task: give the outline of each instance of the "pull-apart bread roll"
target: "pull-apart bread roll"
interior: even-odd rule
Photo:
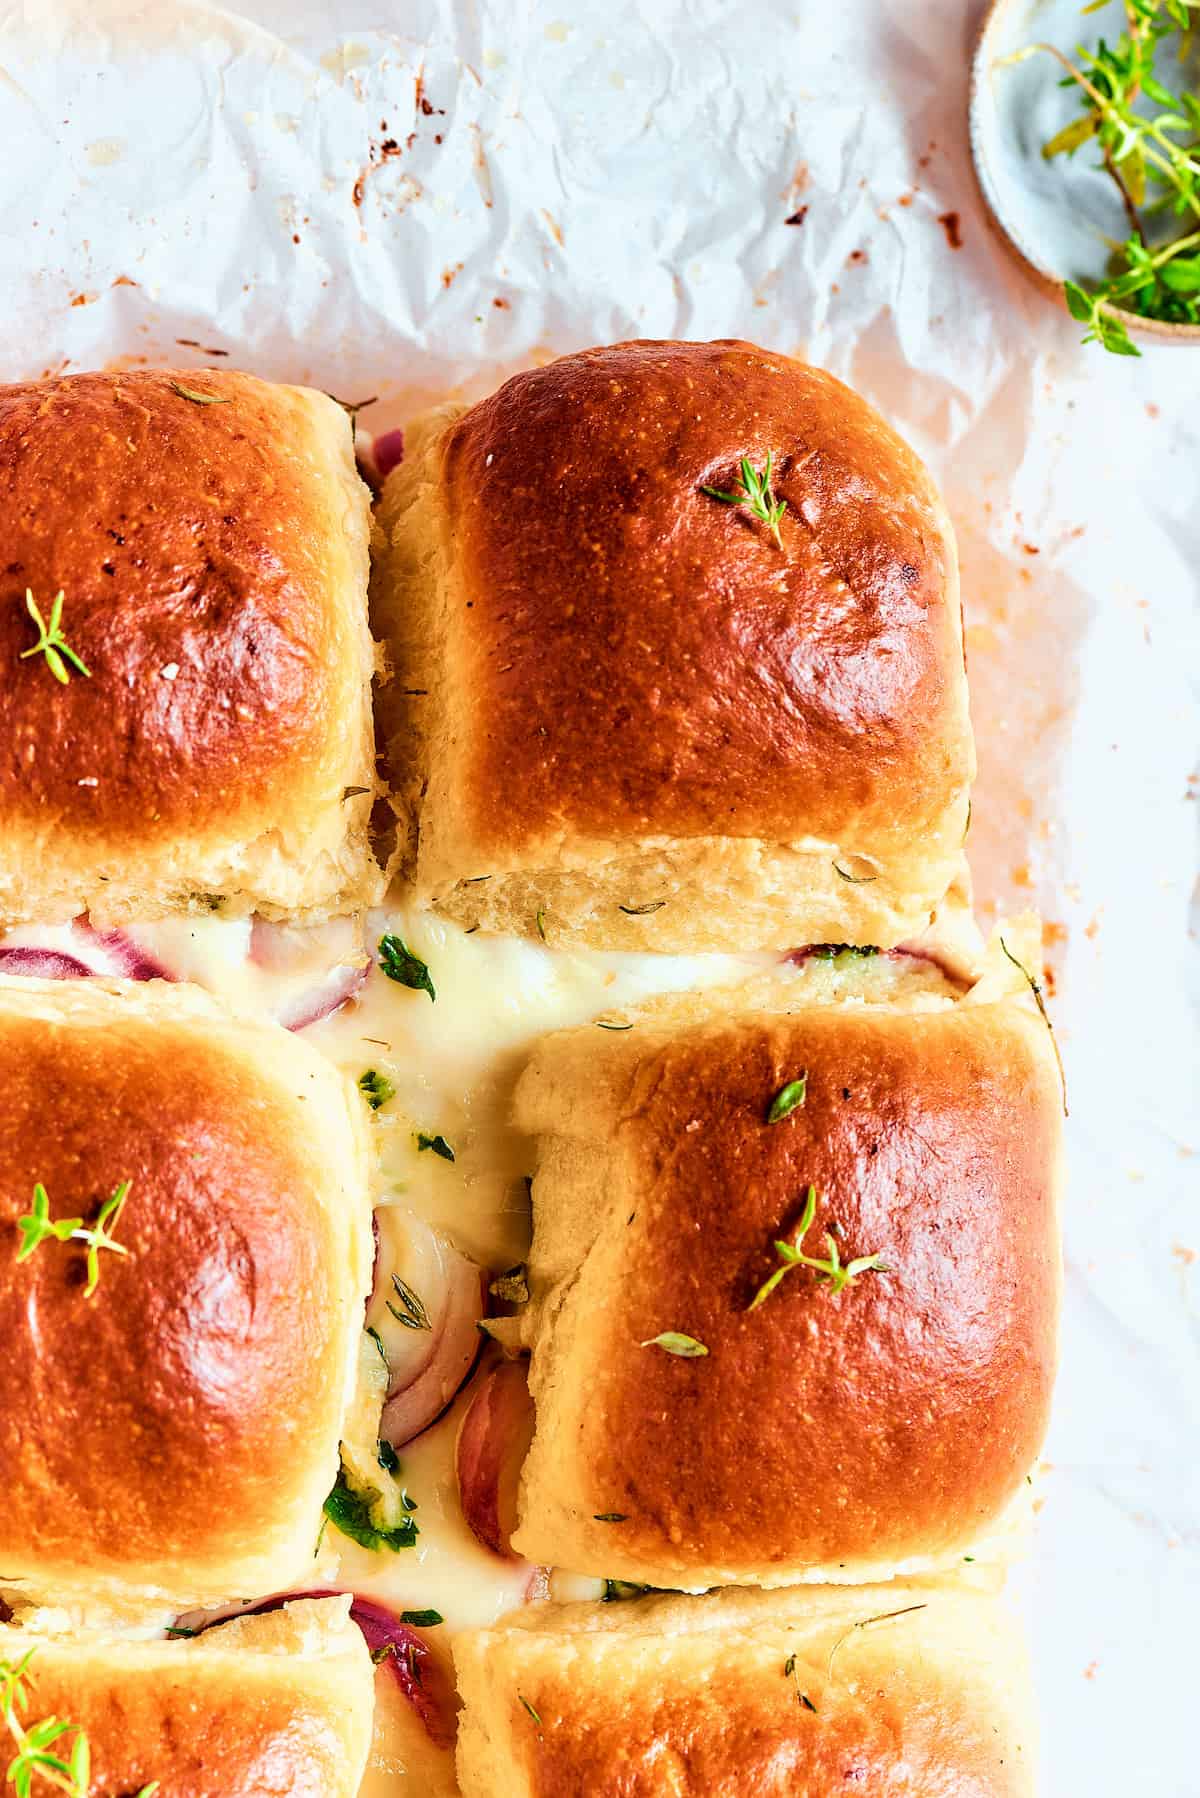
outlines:
[[[677,950],[847,940],[891,946],[922,928],[964,870],[962,848],[974,762],[967,712],[956,552],[948,517],[922,463],[866,403],[828,374],[744,343],[636,342],[579,353],[512,379],[480,405],[441,407],[410,429],[408,458],[386,484],[380,517],[387,542],[375,581],[377,619],[394,667],[382,698],[395,796],[408,840],[407,876],[446,913],[467,923],[613,947]],[[769,456],[771,501],[742,499],[741,485],[766,474]]]
[[[958,1003],[931,971],[910,980],[882,955],[867,959],[858,1003],[806,1003],[803,977],[768,1010],[742,1012],[727,994],[681,1000],[617,1033],[588,1027],[545,1038],[517,1087],[517,1123],[537,1138],[528,1303],[517,1319],[491,1327],[515,1346],[529,1346],[537,1428],[522,1473],[515,1547],[534,1561],[661,1587],[866,1580],[951,1566],[968,1550],[1000,1553],[1044,1435],[1055,1363],[1060,1274],[1057,1222],[1061,1094],[1051,1038],[1017,970],[990,973]]]
[[[0,388],[0,519],[5,545],[0,617],[0,924],[62,920],[86,910],[102,924],[196,908],[321,917],[372,899],[379,875],[366,837],[374,776],[370,691],[374,652],[367,621],[369,496],[355,469],[350,422],[342,406],[320,393],[229,372],[85,374]]]
[[[332,1064],[282,1029],[235,1019],[202,993],[182,986],[0,979],[0,1439],[6,1498],[0,1513],[0,1584],[9,1598],[50,1597],[119,1610],[243,1599],[287,1586],[310,1571],[326,1498],[336,1479],[342,1422],[353,1399],[373,1244],[360,1104]]]
[[[611,1605],[537,1605],[459,1637],[454,1649],[465,1709],[459,1733],[459,1775],[465,1798],[736,1798],[839,1798],[850,1791],[886,1798],[1031,1798],[1033,1723],[1027,1671],[1016,1634],[992,1600],[949,1590],[901,1583],[864,1588],[807,1588],[772,1594],[731,1590],[708,1598],[648,1597]]]
[[[27,1737],[49,1716],[69,1726],[50,1751],[68,1762],[83,1738],[90,1761],[89,1798],[134,1798],[153,1785],[162,1798],[356,1798],[369,1749],[373,1700],[371,1661],[361,1633],[348,1617],[348,1600],[298,1601],[270,1615],[246,1617],[209,1630],[194,1640],[143,1641],[109,1635],[45,1636],[22,1629],[0,1627],[0,1678],[10,1696],[17,1676],[26,1702],[12,1711],[17,1726]],[[34,1773],[32,1798],[50,1798],[60,1787]],[[6,1761],[20,1750],[12,1721],[2,1751]]]

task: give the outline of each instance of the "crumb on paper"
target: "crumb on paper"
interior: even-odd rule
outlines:
[[[344,81],[353,69],[368,65],[371,59],[369,48],[363,44],[349,41],[323,54],[319,60],[321,67],[340,81]]]
[[[1179,1242],[1174,1242],[1171,1250],[1173,1258],[1183,1267],[1190,1267],[1195,1264],[1197,1257],[1197,1251]]]
[[[1083,1677],[1090,1681],[1094,1681],[1099,1667],[1099,1662],[1093,1659],[1084,1670]]]
[[[951,210],[938,216],[938,222],[943,228],[950,249],[956,251],[963,247],[963,240],[959,212]],[[919,166],[925,166],[924,160]]]
[[[786,218],[785,223],[790,226],[799,226],[803,224],[807,216],[809,209],[808,204],[804,204]]]
[[[126,149],[126,139],[113,137],[94,140],[86,146],[86,155],[89,165],[93,167],[105,167],[112,166],[122,158]]]

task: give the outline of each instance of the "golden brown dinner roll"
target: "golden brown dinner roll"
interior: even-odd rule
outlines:
[[[732,1590],[703,1598],[647,1597],[606,1605],[535,1605],[456,1639],[455,1654],[464,1708],[457,1760],[464,1798],[740,1798],[832,1798],[851,1792],[905,1798],[1031,1798],[1034,1721],[1022,1645],[993,1600],[934,1586],[898,1583],[860,1588],[805,1588],[770,1594]]]
[[[1055,1361],[1060,1279],[1057,1209],[1062,1100],[1051,1040],[1018,969],[989,966],[978,988],[960,1002],[883,973],[876,1004],[865,976],[857,1002],[805,1004],[800,980],[795,1001],[745,1013],[728,990],[678,1001],[617,1031],[587,1027],[544,1038],[517,1088],[517,1124],[537,1138],[528,1306],[495,1332],[530,1350],[537,1428],[522,1473],[514,1547],[534,1561],[664,1587],[862,1580],[943,1568],[1005,1531],[1045,1434]]]
[[[580,353],[515,377],[476,407],[445,406],[412,426],[407,460],[387,480],[380,517],[387,544],[375,578],[377,620],[395,668],[382,700],[397,805],[407,837],[406,875],[447,914],[473,925],[616,947],[680,950],[845,940],[892,945],[921,928],[963,871],[962,846],[974,763],[966,700],[956,554],[950,523],[926,469],[868,405],[827,373],[744,343],[634,342]],[[742,457],[762,475],[770,454],[776,525],[705,491],[737,495]]]
[[[235,1018],[198,990],[160,984],[0,979],[0,1440],[6,1499],[0,1511],[0,1583],[7,1597],[50,1596],[116,1608],[215,1603],[284,1588],[311,1569],[325,1502],[339,1470],[338,1441],[354,1388],[373,1249],[361,1102],[327,1059],[282,1029]],[[108,1239],[98,1246],[68,1232],[69,1220]],[[38,1212],[69,1237],[50,1235]]]
[[[0,524],[6,542],[0,612],[0,923],[63,920],[86,909],[97,923],[213,908],[318,917],[367,901],[379,884],[366,834],[374,777],[370,691],[374,654],[366,614],[370,496],[356,474],[349,418],[327,395],[224,371],[94,373],[0,387]],[[60,594],[59,646],[41,641],[31,604],[50,628]]]
[[[162,1798],[355,1798],[366,1762],[373,1705],[372,1664],[361,1633],[348,1617],[349,1599],[297,1602],[271,1614],[246,1617],[207,1631],[194,1640],[135,1640],[112,1635],[44,1636],[21,1628],[0,1628],[0,1676],[12,1673],[29,1657],[21,1678],[27,1700],[16,1721],[27,1734],[50,1715],[71,1726],[51,1750],[68,1760],[82,1731],[91,1757],[89,1798],[133,1798],[155,1782]],[[48,1798],[59,1788],[34,1775],[33,1798]],[[19,1746],[6,1735],[3,1753],[6,1762]]]

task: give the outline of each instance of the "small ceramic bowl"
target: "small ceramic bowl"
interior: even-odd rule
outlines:
[[[1120,28],[1120,7],[1083,16],[1081,0],[994,0],[982,23],[973,56],[970,91],[970,144],[976,176],[990,221],[1007,249],[1037,284],[1063,304],[1064,277],[1088,286],[1107,275],[1111,251],[1107,240],[1124,241],[1130,229],[1116,188],[1086,144],[1071,158],[1062,155],[1049,162],[1042,155],[1042,145],[1081,113],[1074,91],[1058,86],[1062,70],[1049,55],[1032,56],[1014,65],[1002,60],[1034,42],[1049,42],[1073,59],[1079,41],[1092,41],[1104,32],[1112,39]],[[1200,325],[1159,322],[1122,311],[1121,318],[1133,337],[1200,344]]]

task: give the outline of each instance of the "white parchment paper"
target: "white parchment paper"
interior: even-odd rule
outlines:
[[[380,402],[361,422],[379,429],[433,394],[483,392],[512,369],[585,344],[631,336],[747,336],[825,364],[876,402],[927,457],[942,482],[961,537],[971,680],[982,764],[971,839],[984,924],[1011,904],[1038,903],[1046,916],[1071,1101],[1065,1352],[1036,1546],[1015,1584],[1030,1627],[1043,1714],[1043,1790],[1056,1798],[1197,1798],[1195,1617],[1200,1606],[1200,1116],[1189,899],[1196,872],[1200,350],[1151,350],[1137,363],[1078,349],[1075,328],[1017,274],[984,225],[966,155],[967,63],[979,8],[962,0],[641,0],[248,0],[241,12],[175,0],[38,4],[0,5],[0,378],[138,362],[229,363]]]

